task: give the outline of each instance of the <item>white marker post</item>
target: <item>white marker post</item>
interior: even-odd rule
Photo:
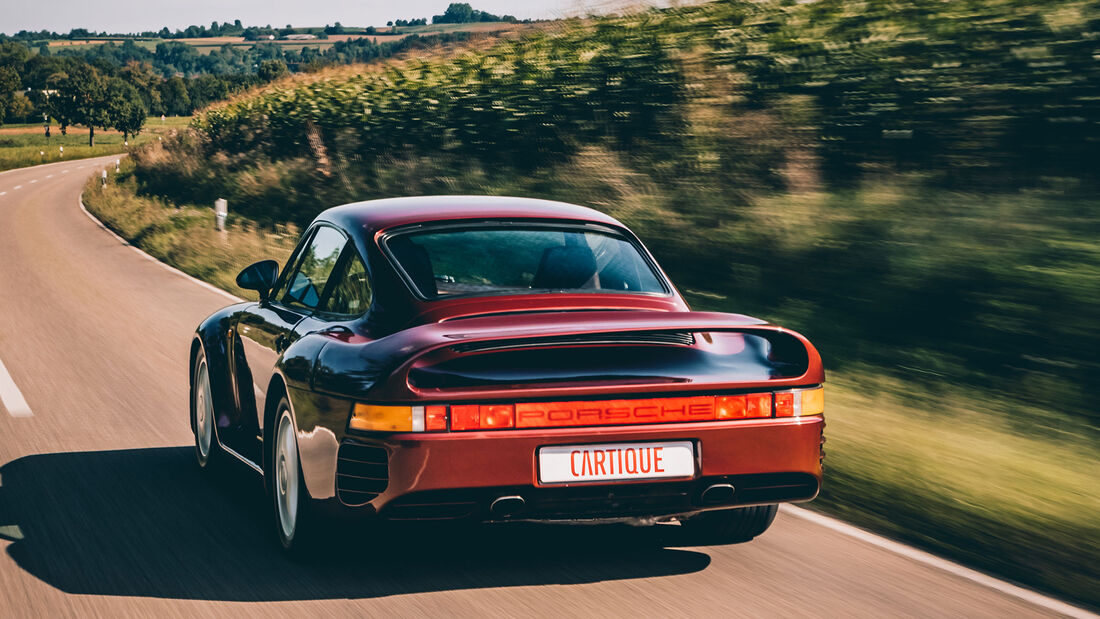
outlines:
[[[102,184],[103,187],[106,187],[107,181],[107,171],[108,170],[104,169],[101,174]]]
[[[225,231],[225,227],[228,209],[227,208],[227,200],[219,198],[215,201],[214,206],[216,221],[216,229],[223,232]]]
[[[115,170],[117,174],[120,170],[120,159],[116,159],[115,166]]]
[[[62,157],[64,153],[64,147],[62,146],[59,147],[59,152]]]

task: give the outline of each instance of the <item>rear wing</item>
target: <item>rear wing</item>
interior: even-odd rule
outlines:
[[[642,393],[723,393],[763,389],[775,390],[823,383],[824,374],[818,350],[800,334],[742,315],[698,312],[602,311],[490,316],[422,325],[372,342],[353,344],[334,339],[321,349],[314,372],[314,389],[374,402],[475,401],[609,397]]]

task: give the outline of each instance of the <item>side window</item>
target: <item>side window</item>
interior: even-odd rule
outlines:
[[[297,271],[297,267],[301,262],[302,257],[308,248],[309,241],[312,236],[313,230],[309,229],[303,234],[290,258],[281,272],[275,288],[271,294],[271,298],[276,300],[284,298],[289,284],[292,281],[291,274]]]
[[[324,311],[334,314],[347,315],[360,315],[369,307],[371,300],[371,290],[366,269],[353,244],[349,243],[343,267],[337,275],[328,298],[325,304]]]
[[[334,228],[327,226],[319,226],[316,231],[307,248],[303,253],[295,271],[288,276],[288,284],[281,298],[282,302],[288,305],[316,309],[319,303],[326,284],[346,242],[344,235]]]

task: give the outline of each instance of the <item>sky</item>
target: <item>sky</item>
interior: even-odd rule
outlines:
[[[209,26],[212,21],[225,22],[240,19],[244,25],[301,26],[322,26],[340,21],[345,26],[385,25],[388,20],[412,19],[442,14],[451,0],[325,0],[0,0],[0,33],[13,34],[20,30],[48,30],[65,33],[77,27],[97,32],[124,33],[157,30],[165,26],[172,30],[183,29],[192,24]],[[609,7],[631,4],[623,0],[465,0],[475,8],[497,14],[510,14],[522,19],[554,18],[591,12],[603,12]]]

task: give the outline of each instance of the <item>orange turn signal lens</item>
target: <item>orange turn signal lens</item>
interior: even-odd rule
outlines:
[[[801,416],[806,416],[823,415],[825,407],[824,387],[816,387],[818,388],[803,390],[801,392]]]
[[[376,431],[399,432],[417,431],[414,427],[414,408],[420,409],[420,431],[423,431],[423,407],[397,406],[384,406],[360,403],[355,405],[349,424],[352,429],[366,431]]]

